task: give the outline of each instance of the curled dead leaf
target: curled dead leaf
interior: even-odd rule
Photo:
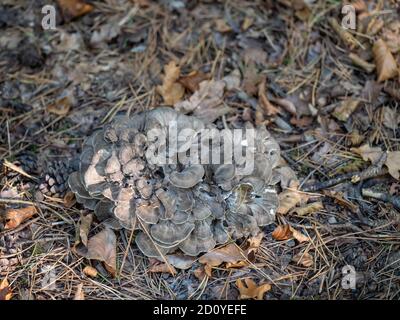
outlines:
[[[373,47],[373,53],[377,69],[378,77],[378,82],[382,82],[397,76],[398,72],[397,64],[389,48],[384,40],[380,39],[376,41]]]
[[[93,214],[88,214],[86,215],[81,215],[80,219],[77,226],[76,233],[76,238],[75,242],[74,247],[79,250],[78,247],[81,244],[83,244],[85,248],[83,249],[86,249],[88,245],[88,236],[93,219]]]
[[[177,273],[176,269],[171,265],[169,266],[168,264],[157,261],[153,263],[148,270],[149,272],[154,273],[169,273],[173,275],[176,275]]]
[[[251,279],[245,277],[244,282],[240,279],[236,280],[236,285],[238,289],[240,294],[239,299],[251,299],[262,300],[265,293],[272,289],[270,284],[266,284],[258,285]]]
[[[235,244],[232,243],[225,246],[218,248],[203,255],[199,259],[199,263],[206,264],[210,266],[218,266],[223,263],[226,262],[234,263],[238,261],[243,260],[245,256],[242,250]]]
[[[365,144],[357,148],[351,148],[350,150],[355,153],[361,156],[364,161],[369,161],[373,164],[376,164],[381,158],[383,154],[382,148],[378,147],[372,147],[368,144]]]
[[[94,236],[88,240],[86,258],[89,259],[96,260],[104,262],[105,267],[108,272],[114,277],[116,273],[116,237],[113,231],[109,228],[105,228],[104,230],[98,233]]]
[[[85,300],[85,298],[83,290],[83,283],[80,283],[77,287],[76,294],[75,292],[74,300]]]
[[[360,100],[354,99],[348,99],[342,102],[341,102],[339,106],[334,110],[333,115],[335,117],[339,120],[344,122],[348,120],[348,119],[357,108],[360,103]]]
[[[194,258],[196,257],[189,256],[182,254],[170,254],[165,257],[170,265],[179,269],[184,270],[188,269],[192,266],[196,259]]]
[[[277,210],[277,213],[284,215],[286,214],[293,208],[298,204],[302,202],[306,202],[309,198],[310,197],[306,194],[294,189],[287,189],[279,194],[279,206]]]
[[[72,104],[71,98],[68,96],[66,96],[59,99],[55,102],[54,103],[47,106],[47,111],[51,113],[55,114],[59,116],[65,116],[70,111]]]
[[[275,115],[281,111],[273,105],[268,99],[266,95],[266,79],[264,78],[260,83],[259,85],[258,94],[260,104],[262,107],[264,111],[267,116],[271,116]]]
[[[291,213],[295,213],[300,216],[303,216],[317,212],[323,209],[324,209],[324,207],[321,201],[316,202],[312,203],[299,208],[294,208],[291,212]]]
[[[385,164],[386,165],[391,176],[396,179],[399,180],[400,176],[400,151],[395,151],[391,152],[388,152],[387,158]]]
[[[35,206],[29,206],[24,208],[16,209],[10,209],[6,212],[5,217],[5,223],[6,221],[5,228],[6,230],[11,229],[13,229],[17,227],[22,223],[33,216],[38,213],[38,212]]]
[[[181,76],[178,80],[179,83],[183,85],[183,87],[184,87],[190,91],[193,92],[197,91],[199,89],[199,85],[202,81],[207,80],[209,79],[209,75],[204,73],[200,71],[194,71],[185,76]]]
[[[7,278],[4,278],[0,283],[0,301],[6,301],[11,300],[11,299],[13,295],[11,290],[9,286],[9,283]]]
[[[302,253],[300,252],[293,257],[292,261],[299,265],[301,265],[305,267],[310,267],[314,265],[314,260],[312,255],[307,252]]]
[[[309,241],[309,238],[300,232],[289,225],[285,224],[286,225],[278,225],[272,233],[272,237],[276,240],[286,240],[294,238],[295,239],[300,243]]]
[[[161,86],[157,86],[157,90],[163,98],[164,102],[168,105],[173,105],[181,100],[184,94],[184,88],[181,83],[177,82],[180,77],[180,67],[178,67],[174,61],[170,61],[167,65],[164,66],[164,70],[163,83]]]
[[[84,15],[92,11],[94,8],[92,5],[87,3],[83,0],[57,0],[58,3],[61,9],[64,19],[67,21],[71,20]]]
[[[68,191],[65,195],[63,199],[63,203],[66,208],[70,208],[76,203],[75,194],[73,192],[69,191]]]
[[[90,266],[85,266],[84,270],[83,268],[83,273],[88,276],[94,278],[98,275],[98,271],[94,268]]]

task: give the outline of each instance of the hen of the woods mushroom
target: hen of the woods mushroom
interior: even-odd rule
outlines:
[[[114,229],[123,228],[139,230],[135,238],[137,246],[147,257],[158,257],[179,249],[187,255],[195,256],[229,240],[258,234],[262,226],[274,222],[278,199],[273,185],[277,183],[277,175],[274,169],[279,162],[279,146],[264,127],[254,128],[248,124],[239,138],[228,130],[219,130],[212,124],[205,123],[197,118],[181,114],[170,108],[162,107],[129,116],[118,116],[109,124],[89,137],[83,144],[79,170],[70,175],[69,184],[77,199],[85,208],[93,210],[100,221]],[[246,134],[252,130],[254,138],[253,144]],[[234,150],[233,155],[228,155],[230,149]]]

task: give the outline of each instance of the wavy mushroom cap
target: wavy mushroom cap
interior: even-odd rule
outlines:
[[[170,108],[162,107],[139,113],[130,117],[118,115],[113,121],[91,135],[83,143],[79,170],[70,175],[69,184],[78,202],[94,212],[99,220],[113,228],[137,229],[138,233],[135,240],[138,247],[147,257],[157,257],[178,250],[192,256],[209,251],[219,244],[223,244],[230,240],[257,234],[261,227],[274,222],[278,199],[273,184],[275,169],[279,161],[279,146],[265,128],[255,128],[256,138],[252,153],[254,160],[254,167],[250,174],[238,175],[236,169],[244,163],[236,162],[221,164],[201,164],[181,160],[181,156],[206,145],[223,148],[224,140],[218,141],[214,140],[219,131],[213,125],[205,123],[194,117],[181,114]],[[177,163],[159,163],[152,158],[158,151],[158,156],[166,151]],[[209,129],[209,140],[199,141],[204,129]],[[247,128],[254,127],[248,123]],[[239,141],[241,146],[246,144]],[[170,135],[171,131],[177,135]]]

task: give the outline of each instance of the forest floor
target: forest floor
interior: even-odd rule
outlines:
[[[397,0],[352,1],[357,17],[355,30],[341,28],[343,2],[335,0],[223,1],[177,0],[68,0],[58,1],[56,30],[43,30],[41,21],[44,16],[40,9],[50,1],[1,0],[0,8],[0,299],[106,299],[238,299],[245,295],[241,280],[252,278],[262,299],[400,299],[400,129],[400,4]],[[117,232],[116,271],[112,276],[102,264],[79,256],[74,248],[81,217],[87,213],[70,195],[66,182],[73,161],[80,152],[84,138],[122,111],[133,113],[165,104],[173,106],[198,91],[201,80],[224,82],[223,97],[215,91],[217,120],[235,128],[247,121],[266,126],[280,144],[286,179],[279,184],[281,207],[275,223],[264,228],[264,236],[251,262],[233,266],[223,263],[207,271],[198,260],[187,269],[170,275],[159,263],[145,257],[132,242],[132,233],[124,230]],[[291,226],[282,237],[272,233],[279,225]],[[160,90],[160,85],[169,85],[180,86],[179,92]],[[97,232],[95,220],[90,231],[89,238]],[[242,248],[247,243],[244,238],[236,244]],[[355,280],[347,286],[344,279]]]

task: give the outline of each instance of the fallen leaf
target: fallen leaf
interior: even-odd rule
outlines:
[[[225,82],[227,91],[228,90],[232,90],[237,89],[240,87],[241,79],[241,75],[239,70],[237,69],[236,69],[222,79]]]
[[[385,165],[388,167],[388,170],[391,176],[396,179],[399,180],[400,174],[400,151],[394,151],[392,152],[388,152],[388,153]]]
[[[121,30],[121,26],[116,22],[111,22],[101,26],[99,30],[95,30],[92,34],[90,40],[90,44],[94,47],[99,47],[101,44],[109,42],[120,34]]]
[[[148,270],[149,272],[154,273],[169,273],[173,275],[177,274],[177,272],[175,268],[171,265],[170,267],[168,264],[159,262],[160,261],[156,261],[156,262],[152,264]]]
[[[66,208],[71,208],[76,202],[75,194],[73,192],[69,191],[65,194],[65,195],[63,199],[63,203]]]
[[[253,19],[249,17],[246,16],[243,21],[241,27],[243,31],[245,31],[251,27],[253,23]]]
[[[286,214],[299,203],[307,201],[309,197],[308,195],[298,191],[299,190],[291,189],[287,189],[280,193],[278,197],[279,197],[279,206],[277,210],[277,213],[284,215]]]
[[[184,270],[188,269],[192,266],[196,259],[193,257],[182,254],[170,254],[166,256],[166,258],[169,264],[179,269]]]
[[[212,80],[205,80],[200,83],[200,87],[189,99],[176,103],[174,106],[176,110],[185,114],[192,112],[198,118],[207,122],[213,122],[219,117],[229,112],[231,108],[224,106],[222,97],[223,98],[225,83],[223,80],[216,81]]]
[[[242,87],[245,92],[246,93],[250,96],[256,95],[258,91],[258,87],[260,83],[264,78],[258,71],[255,63],[253,62],[247,65],[244,70]]]
[[[227,23],[224,19],[216,19],[215,22],[215,28],[218,32],[223,33],[229,32],[233,30],[232,29]]]
[[[269,284],[263,284],[259,286],[251,279],[249,278],[245,278],[243,283],[242,279],[237,279],[236,284],[240,294],[239,299],[250,299],[263,300],[263,298],[264,294],[270,290],[271,290],[271,285]]]
[[[184,86],[187,89],[193,93],[199,89],[199,85],[202,81],[207,80],[209,79],[209,75],[204,73],[200,71],[194,71],[185,76],[181,76],[178,80],[178,82]]]
[[[17,227],[22,223],[33,216],[38,213],[38,212],[35,206],[29,206],[24,208],[16,209],[10,209],[6,211],[5,218],[6,223],[5,226],[5,230],[12,229],[16,228]]]
[[[72,105],[72,101],[70,97],[71,96],[64,96],[56,101],[56,102],[47,106],[47,111],[51,113],[55,114],[59,116],[63,116],[67,115],[70,110]]]
[[[259,234],[255,236],[248,239],[245,246],[242,250],[242,260],[240,260],[236,262],[227,262],[226,264],[226,268],[239,268],[247,266],[251,263],[255,261],[258,250],[264,237],[264,233],[260,232]]]
[[[300,118],[293,117],[290,119],[290,123],[294,125],[299,128],[303,128],[303,129],[307,128],[314,122],[314,118],[305,116]]]
[[[13,295],[11,290],[9,286],[9,283],[6,277],[0,283],[0,301],[6,301],[11,300],[11,299]]]
[[[372,164],[376,164],[381,158],[383,154],[382,148],[378,147],[372,147],[368,144],[365,144],[357,148],[351,148],[350,150],[361,156],[364,161],[370,161]]]
[[[397,130],[400,123],[400,114],[393,109],[388,107],[383,107],[382,109],[383,123],[386,127],[393,130]]]
[[[212,267],[221,265],[223,263],[236,263],[246,259],[245,253],[235,244],[232,243],[225,246],[218,248],[207,253],[203,255],[199,258],[199,262],[206,265]]]
[[[292,234],[290,226],[287,224],[283,225],[278,225],[272,233],[272,237],[276,240],[280,240],[279,241],[283,240],[287,240],[292,238]]]
[[[360,103],[360,100],[356,99],[348,99],[342,102],[341,102],[339,106],[334,110],[333,115],[335,117],[339,120],[344,122],[348,120],[348,119],[351,115],[357,108]]]
[[[271,116],[275,115],[281,111],[273,105],[268,99],[266,95],[266,80],[265,78],[260,82],[258,92],[259,102],[261,106],[262,106],[264,111],[267,116]]]
[[[280,182],[282,189],[289,188],[296,189],[299,187],[300,183],[294,170],[285,164],[285,165],[276,169],[276,170],[280,177]]]
[[[341,206],[345,207],[349,209],[353,212],[357,212],[358,208],[359,207],[348,200],[344,198],[343,193],[337,191],[329,190],[324,190],[323,193],[328,196],[334,199],[334,202]]]
[[[81,215],[80,219],[77,226],[76,233],[75,247],[82,243],[86,249],[88,245],[88,236],[93,219],[93,214],[88,214],[86,215]]]
[[[58,3],[61,9],[64,19],[67,21],[71,20],[84,15],[92,11],[95,8],[90,4],[89,4],[82,0],[57,0]]]
[[[297,215],[302,216],[303,216],[317,212],[323,209],[324,209],[324,207],[321,201],[318,201],[304,206],[299,208],[295,208],[290,212],[293,213],[297,213]]]
[[[170,61],[167,65],[164,66],[164,70],[163,83],[161,86],[157,86],[157,90],[162,97],[163,97],[164,101],[167,105],[173,105],[180,101],[184,94],[184,87],[178,82],[177,82],[180,76],[180,69],[174,61]]]
[[[94,278],[98,275],[98,271],[94,268],[90,266],[85,266],[84,270],[83,268],[83,273],[88,276]]]
[[[285,225],[278,225],[272,233],[272,237],[276,240],[280,241],[283,240],[288,240],[293,238],[300,242],[300,243],[309,241],[309,238],[286,223]]]
[[[390,50],[384,40],[380,39],[376,41],[373,47],[373,53],[377,69],[378,77],[378,82],[382,82],[397,76],[398,75],[398,71],[396,62]]]
[[[314,260],[311,254],[310,254],[306,252],[304,253],[299,253],[294,256],[292,260],[299,265],[301,265],[305,267],[310,267],[314,265]]]
[[[398,34],[390,30],[386,30],[383,34],[383,38],[388,47],[393,54],[400,52],[400,34]]]
[[[75,292],[74,300],[85,300],[85,298],[83,290],[83,283],[80,283],[77,287],[76,294]]]
[[[195,277],[200,281],[202,281],[207,274],[206,273],[204,267],[200,267],[196,269],[195,268],[194,273],[193,271]]]
[[[114,277],[116,273],[116,237],[113,231],[109,228],[105,228],[105,229],[88,240],[87,251],[86,258],[100,261],[104,262],[106,270]]]

